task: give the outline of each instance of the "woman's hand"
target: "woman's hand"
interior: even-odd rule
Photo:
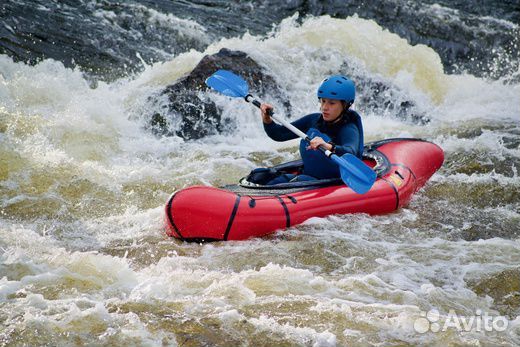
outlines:
[[[269,110],[274,110],[273,106],[269,104],[265,103],[262,103],[260,107],[262,119],[265,124],[269,124],[273,121],[272,120],[268,113]]]
[[[328,150],[332,150],[332,145],[324,141],[321,137],[317,136],[318,137],[315,137],[311,140],[307,149],[311,149],[316,150],[320,145],[324,147],[324,148]]]

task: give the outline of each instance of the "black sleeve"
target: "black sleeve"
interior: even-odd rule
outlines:
[[[293,139],[298,138],[298,136],[288,129],[283,126],[284,125],[276,124],[274,121],[268,124],[263,123],[265,131],[270,138],[276,141],[285,141]],[[310,114],[290,123],[294,126],[303,132],[306,133],[309,129],[315,122],[317,118],[316,115],[318,114]]]

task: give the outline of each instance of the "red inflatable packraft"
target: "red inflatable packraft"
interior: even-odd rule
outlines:
[[[194,186],[175,192],[168,201],[165,209],[167,235],[187,241],[241,240],[265,235],[300,223],[312,217],[322,217],[333,214],[366,213],[374,215],[388,213],[408,204],[411,198],[442,165],[444,158],[443,150],[433,143],[417,139],[389,139],[365,145],[364,162],[375,170],[378,175],[376,182],[366,194],[357,194],[339,179],[289,183],[267,186],[253,184],[242,179],[240,184],[217,188],[205,186]],[[301,160],[274,167],[283,172],[296,172],[301,165]]]

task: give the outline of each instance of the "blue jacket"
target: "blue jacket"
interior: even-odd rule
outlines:
[[[362,124],[360,116],[355,111],[347,110],[339,121],[332,124],[325,122],[320,113],[315,113],[307,115],[291,123],[293,125],[303,132],[307,133],[311,139],[316,136],[321,136],[326,142],[331,141],[336,145],[335,152],[339,157],[349,152],[361,159],[364,145]],[[304,174],[320,179],[340,177],[338,166],[318,150],[306,149],[308,145],[303,139],[300,143],[300,152],[304,165]],[[285,141],[299,137],[281,125],[272,122],[268,124],[264,124],[264,128],[268,136],[275,141]]]

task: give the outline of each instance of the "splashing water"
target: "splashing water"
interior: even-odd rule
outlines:
[[[0,55],[0,318],[0,340],[3,345],[85,344],[118,345],[313,345],[317,346],[385,344],[409,345],[452,344],[514,345],[520,343],[520,306],[517,295],[520,257],[520,190],[517,170],[520,164],[520,84],[445,73],[437,52],[425,45],[414,46],[370,20],[353,16],[342,20],[324,16],[305,18],[299,25],[296,17],[286,19],[267,36],[247,35],[215,41],[202,52],[193,50],[148,66],[135,76],[92,86],[81,72],[48,59],[32,67]],[[244,51],[266,68],[290,97],[295,117],[318,110],[314,90],[324,76],[342,69],[363,79],[377,79],[394,88],[391,103],[410,97],[431,121],[423,126],[366,105],[355,105],[363,114],[367,141],[400,136],[421,137],[438,143],[446,152],[446,164],[407,207],[387,216],[346,215],[314,220],[264,239],[212,244],[184,244],[166,237],[162,231],[163,205],[172,191],[196,184],[216,185],[234,183],[251,169],[297,158],[297,143],[276,143],[265,136],[256,110],[246,103],[207,93],[223,110],[223,117],[236,123],[235,130],[188,143],[177,137],[156,137],[144,129],[146,98],[191,70],[203,56],[224,47]],[[452,309],[469,318],[478,310],[507,317],[507,332],[472,330],[461,334],[449,330],[419,334],[413,324],[434,308],[444,320]]]

